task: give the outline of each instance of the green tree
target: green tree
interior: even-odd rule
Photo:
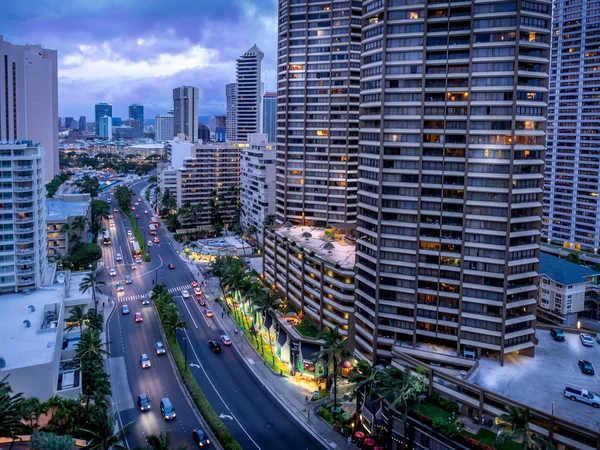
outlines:
[[[88,269],[102,258],[102,249],[95,243],[84,243],[80,242],[75,245],[70,253],[68,262],[78,269]]]
[[[93,220],[108,219],[110,212],[110,206],[107,202],[96,199],[91,200],[92,218]]]
[[[375,394],[377,385],[381,379],[383,374],[381,370],[372,366],[368,361],[360,360],[349,377],[349,381],[353,384],[352,389],[353,393],[363,392],[366,401],[370,401]]]
[[[266,216],[263,222],[263,227],[268,230],[269,229],[270,229],[274,226],[276,218],[276,216],[275,214],[271,214]]]
[[[171,435],[170,431],[163,435],[162,432],[159,436],[152,434],[147,437],[147,450],[173,450],[171,446]],[[177,450],[181,450],[185,447],[181,447]]]
[[[333,383],[334,409],[334,416],[337,411],[337,381],[339,374],[342,358],[347,352],[345,348],[348,339],[343,337],[342,336],[337,325],[334,329],[324,330],[318,335],[318,338],[321,342],[321,350],[315,354],[314,359],[315,364],[319,360],[323,361],[328,369],[328,375],[331,376]]]
[[[213,225],[213,229],[216,235],[216,236],[220,236],[220,235],[224,229],[224,226],[220,223],[214,223]]]
[[[104,320],[102,314],[98,313],[97,309],[88,309],[85,319],[86,324],[88,329],[99,331],[97,332],[102,332],[103,328],[103,322]]]
[[[182,227],[182,226],[176,214],[169,214],[167,218],[166,224],[169,231],[174,232]],[[160,212],[164,212],[166,210],[164,210]]]
[[[25,400],[24,401],[22,407],[22,412],[21,412],[23,419],[29,421],[30,426],[32,430],[36,430],[39,425],[39,418],[48,412],[48,407],[46,403],[40,401],[36,398],[30,398]]]
[[[37,431],[32,434],[29,448],[32,450],[70,450],[74,447],[73,438],[69,435],[60,436],[52,433]]]
[[[127,424],[121,428],[117,428],[117,419],[116,415],[109,415],[106,409],[102,409],[98,408],[93,411],[90,418],[90,425],[89,430],[85,428],[81,430],[85,435],[91,437],[91,442],[85,447],[91,450],[127,449],[130,447],[123,445],[124,441],[132,426],[133,422]]]
[[[83,193],[89,194],[93,198],[97,197],[101,189],[100,184],[98,178],[89,176],[88,173],[81,178],[73,183],[75,187],[76,187]]]
[[[8,374],[0,382],[0,436],[14,439],[20,434],[24,433],[25,427],[21,420],[24,406],[24,398],[22,393],[13,394],[13,391],[8,382]]]
[[[84,334],[83,333],[83,325],[86,318],[86,314],[83,306],[78,305],[71,308],[69,318],[68,316],[65,320],[68,326],[64,329],[69,332],[74,328],[78,327],[80,331],[80,335]]]
[[[555,449],[553,445],[541,437],[530,430],[529,425],[531,418],[530,410],[527,408],[523,408],[515,406],[507,406],[507,413],[500,416],[496,427],[498,431],[495,443],[495,448],[499,448],[507,442],[515,442],[521,445],[524,450],[550,450]]]
[[[276,293],[275,295],[270,291],[263,291],[263,293],[253,299],[253,309],[255,313],[265,318],[262,321],[262,325],[266,332],[268,340],[268,344],[272,355],[272,365],[275,366],[275,360],[272,339],[270,331],[266,327],[266,316],[271,315],[274,309],[279,305],[280,301]]]
[[[565,259],[565,260],[576,264],[580,264],[582,263],[580,258],[578,254],[575,252],[570,252]]]
[[[96,293],[102,293],[100,287],[105,285],[105,283],[97,280],[95,272],[89,272],[84,278],[81,282],[79,288],[80,292],[87,293],[90,289],[91,291],[95,309],[97,312],[97,302]]]

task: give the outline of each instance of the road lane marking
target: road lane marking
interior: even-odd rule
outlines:
[[[209,328],[212,330],[212,328],[210,324],[205,316],[204,312],[203,311],[200,307],[197,301],[195,301],[195,304],[197,308],[200,312],[201,317],[203,318]]]
[[[184,299],[181,296],[182,300],[182,301],[189,314],[191,319],[194,324],[195,328],[198,328],[198,326],[195,321]]]

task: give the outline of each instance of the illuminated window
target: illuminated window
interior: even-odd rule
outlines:
[[[327,130],[317,130],[316,133],[317,136],[329,136],[329,131]]]
[[[530,32],[529,35],[529,42],[532,42],[536,40],[536,36],[535,32]]]
[[[410,14],[409,18],[412,20],[419,19],[419,13],[417,12],[410,12]]]

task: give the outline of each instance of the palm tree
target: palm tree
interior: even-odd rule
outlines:
[[[147,450],[172,450],[171,443],[171,434],[169,430],[165,435],[161,434],[157,436],[153,434],[147,437]],[[177,450],[182,450],[186,447],[181,447]]]
[[[530,410],[527,408],[523,408],[515,406],[507,406],[507,412],[499,417],[499,421],[496,427],[498,431],[495,443],[495,448],[500,448],[504,443],[512,441],[521,444],[523,449],[528,450],[547,450],[554,449],[553,445],[541,437],[530,430],[529,425],[531,419]]]
[[[55,396],[49,399],[46,404],[51,414],[51,418],[46,427],[50,431],[60,434],[71,434],[76,432],[80,429],[82,420],[85,415],[83,405],[85,402],[82,398],[78,399],[73,399]]]
[[[333,368],[331,374],[333,378],[334,410],[334,416],[337,412],[337,381],[342,357],[347,352],[345,348],[347,338],[342,337],[339,330],[339,326],[337,326],[333,329],[321,331],[317,337],[322,341],[321,346],[321,350],[315,354],[314,359],[315,364],[320,359],[326,364],[329,373],[329,368]]]
[[[179,312],[177,307],[174,303],[170,303],[164,307],[163,314],[163,321],[165,328],[166,334],[170,334],[174,335],[176,329],[181,328],[186,329],[187,325],[183,317]]]
[[[83,325],[86,318],[86,314],[84,308],[79,305],[73,307],[70,311],[69,317],[65,320],[68,325],[65,330],[69,332],[74,328],[79,326],[80,334],[81,336],[83,333]]]
[[[30,427],[35,431],[38,427],[40,416],[41,416],[47,413],[49,408],[47,404],[43,402],[41,402],[36,398],[30,398],[23,401],[23,408],[21,413],[24,419],[29,421]]]
[[[80,232],[84,230],[88,222],[86,217],[84,216],[76,216],[72,223],[72,229],[79,230]]]
[[[376,367],[374,367],[366,361],[360,360],[357,364],[355,369],[349,377],[349,381],[353,383],[352,390],[355,395],[359,391],[364,392],[365,401],[370,401],[375,394],[377,385],[383,375],[381,370]]]
[[[87,325],[90,330],[95,330],[102,333],[104,320],[102,315],[95,310],[91,309],[87,312],[85,320]]]
[[[106,349],[107,344],[102,342],[99,331],[95,330],[86,330],[77,344],[76,356],[81,362],[81,367],[84,378],[84,385],[82,390],[87,394],[86,409],[86,414],[89,409],[90,403],[90,399],[95,391],[97,378],[93,376],[96,370],[101,370],[102,366],[103,356],[110,354]]]
[[[91,290],[95,309],[97,310],[97,302],[96,293],[102,293],[99,286],[103,286],[106,284],[101,281],[97,281],[95,272],[90,272],[84,278],[81,282],[79,288],[80,292],[85,293],[89,290]]]
[[[81,428],[81,431],[91,438],[91,442],[85,447],[91,450],[110,450],[111,448],[118,449],[128,449],[129,447],[122,444],[131,427],[133,426],[133,421],[115,431],[117,420],[116,415],[109,415],[106,409],[102,408],[96,408],[93,412],[90,418],[90,429]]]
[[[378,389],[379,394],[388,402],[390,409],[395,409],[401,413],[404,421],[408,412],[413,406],[419,402],[421,395],[425,392],[427,381],[422,367],[417,367],[417,373],[415,376],[407,366],[403,371],[392,366],[385,369],[381,378],[381,385]]]
[[[269,291],[263,291],[264,293],[254,300],[253,306],[256,313],[266,318],[266,315],[271,314],[274,308],[276,308],[280,301],[277,295]],[[272,363],[275,367],[275,361],[272,342],[271,335],[270,331],[266,328],[265,324],[266,320],[262,320],[262,324],[265,329],[267,333],[269,346],[271,351],[272,357]]]
[[[8,382],[9,374],[0,381],[0,436],[12,438],[14,443],[14,440],[20,434],[24,432],[25,427],[21,420],[25,401],[22,393],[18,393],[13,395],[13,391]]]

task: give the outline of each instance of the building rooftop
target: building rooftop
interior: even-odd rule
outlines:
[[[0,318],[0,356],[5,360],[6,366],[3,370],[12,370],[24,367],[45,364],[53,360],[57,341],[57,330],[63,319],[60,315],[62,309],[63,291],[61,286],[38,289],[28,294],[21,293],[3,295],[0,301],[2,308],[2,314]],[[25,321],[29,321],[30,325],[28,328]]]
[[[69,217],[82,216],[86,216],[90,201],[66,201],[63,199],[58,198],[56,199],[46,199],[46,219],[52,221],[66,221]]]
[[[590,277],[599,273],[589,268],[565,260],[542,251],[540,254],[540,264],[539,271],[541,275],[545,275],[552,280],[563,285],[570,285],[583,283],[591,281],[585,277]]]
[[[319,257],[329,263],[334,264],[338,264],[345,269],[353,269],[355,265],[355,260],[356,252],[355,245],[349,243],[344,240],[340,240],[329,238],[325,236],[326,228],[292,226],[291,228],[282,227],[276,230],[279,235],[295,241],[299,247],[315,253]],[[334,248],[328,249],[323,247],[330,242]],[[310,233],[310,237],[304,237],[303,233]]]
[[[164,148],[164,144],[160,143],[139,143],[141,144],[129,145],[128,148],[130,149],[134,149],[132,150],[139,149],[158,149],[162,150]]]

